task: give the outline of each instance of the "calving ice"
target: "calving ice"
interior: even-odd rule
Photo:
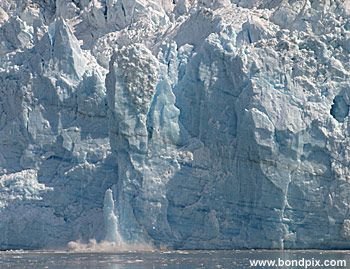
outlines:
[[[350,248],[350,242],[350,167],[349,112],[350,103],[349,66],[350,11],[348,1],[280,0],[197,0],[127,0],[109,1],[95,0],[17,1],[1,0],[0,8],[0,249],[29,249],[66,247],[69,241],[92,242],[112,241],[119,245],[121,237],[126,245],[143,244],[173,249],[292,248]]]

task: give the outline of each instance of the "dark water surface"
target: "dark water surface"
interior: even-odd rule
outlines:
[[[177,269],[214,268],[212,269],[231,268],[238,268],[242,269],[251,268],[350,268],[350,251],[174,251],[107,253],[85,253],[63,252],[38,252],[15,251],[11,252],[0,252],[0,268],[23,269],[29,268],[42,269],[46,268],[49,269],[156,269],[160,268]],[[251,260],[269,260],[278,262],[278,258],[284,262],[299,261],[299,266],[281,266],[277,264],[273,266],[251,266]],[[326,260],[335,262],[339,262],[337,266],[326,266],[322,265]],[[306,261],[314,264],[306,267]],[[346,264],[339,265],[343,260]]]

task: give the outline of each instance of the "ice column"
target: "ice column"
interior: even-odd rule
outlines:
[[[118,219],[115,213],[115,209],[112,190],[111,189],[107,189],[105,193],[104,202],[103,213],[104,211],[104,222],[106,231],[106,235],[105,239],[106,241],[116,243],[117,245],[121,245],[122,241],[122,239],[119,232],[118,223]]]

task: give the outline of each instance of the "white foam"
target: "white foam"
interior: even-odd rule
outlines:
[[[76,252],[114,252],[112,253],[121,252],[143,252],[147,251],[147,252],[155,250],[152,246],[146,243],[135,243],[131,244],[123,243],[119,243],[104,241],[98,242],[94,239],[92,239],[87,243],[83,243],[79,241],[73,241],[69,242],[67,246],[69,251]]]

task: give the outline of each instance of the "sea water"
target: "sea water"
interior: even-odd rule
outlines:
[[[350,268],[350,251],[265,251],[261,250],[249,251],[239,251],[163,251],[108,253],[87,253],[47,251],[36,252],[20,251],[14,251],[0,252],[0,268],[23,269],[29,268],[42,269],[130,269],[155,269],[162,268],[173,269],[218,268],[240,268],[244,269],[249,268]],[[270,265],[252,265],[252,261],[256,263],[258,261],[271,261],[280,262],[280,264]],[[333,261],[334,266],[324,266],[325,261]],[[288,265],[281,265],[282,262]],[[309,262],[307,267],[305,262]],[[314,262],[313,267],[310,262]]]

